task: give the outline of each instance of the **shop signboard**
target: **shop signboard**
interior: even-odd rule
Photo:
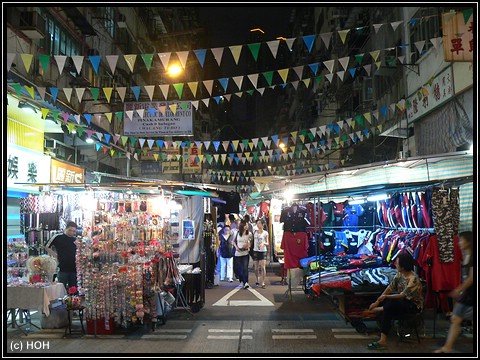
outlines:
[[[187,174],[200,174],[202,171],[202,165],[200,161],[201,149],[196,146],[193,142],[190,147],[184,146],[183,151],[182,173]]]
[[[442,14],[442,26],[444,49],[444,60],[447,62],[452,62],[464,61],[473,62],[474,45],[473,33],[474,25],[474,17],[473,10],[464,10],[466,11],[454,12],[450,12]]]
[[[144,176],[153,176],[158,175],[162,173],[162,165],[160,162],[154,161],[143,161],[140,163],[141,169],[141,175]]]
[[[7,188],[38,191],[38,186],[30,186],[27,184],[32,184],[39,183],[46,184],[50,183],[50,172],[44,169],[50,169],[51,157],[38,152],[29,150],[12,144],[8,144],[7,149]]]
[[[193,135],[193,114],[191,102],[179,102],[158,101],[154,102],[128,102],[124,103],[124,109],[127,114],[131,114],[131,121],[127,115],[124,121],[124,135],[141,136],[153,136],[157,137],[164,136],[183,135],[181,136]],[[143,111],[143,118],[138,112],[138,110]]]
[[[452,69],[449,65],[445,70],[419,89],[414,94],[407,98],[406,104],[407,118],[410,123],[423,116],[453,97],[454,92]]]
[[[84,169],[80,167],[70,164],[59,161],[55,159],[51,159],[51,183],[74,184],[80,184],[85,182]]]

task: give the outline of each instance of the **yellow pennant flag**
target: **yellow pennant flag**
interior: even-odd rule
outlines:
[[[242,49],[242,45],[239,45],[235,46],[231,46],[229,47],[234,58],[236,64],[238,65],[238,63],[240,55]]]
[[[75,127],[76,126],[72,123],[68,123],[67,126],[69,133],[71,133]]]
[[[30,69],[33,57],[33,55],[31,54],[20,54],[20,56],[22,60],[24,65],[27,72],[29,72],[29,68]]]
[[[121,140],[124,147],[125,145],[126,144],[128,140],[128,136],[121,136]]]
[[[281,77],[284,83],[286,82],[288,75],[288,73],[289,69],[287,68],[285,69],[277,70],[277,71]]]
[[[105,113],[105,117],[106,116],[108,121],[109,121],[110,124],[111,122],[113,113],[111,112],[107,112],[109,113]]]
[[[345,44],[345,42],[348,32],[349,34],[350,29],[346,29],[348,30],[344,30],[338,31],[338,33],[341,39],[343,44]]]
[[[369,124],[371,124],[371,116],[370,112],[365,113],[363,114],[364,118],[368,121]]]
[[[232,140],[232,144],[234,145],[234,151],[236,151],[238,147],[239,141],[240,140]]]
[[[137,55],[135,54],[127,54],[129,55],[124,55],[124,58],[132,73],[133,73]]]
[[[382,132],[382,124],[381,124],[377,126],[377,129],[380,131],[378,132]]]
[[[154,154],[153,155],[153,156],[156,162],[157,161],[158,161],[159,156],[160,155],[156,153]]]
[[[378,70],[381,65],[381,61],[377,61],[379,62],[375,62],[376,67]]]
[[[188,85],[191,90],[194,97],[196,97],[196,93],[198,88],[198,82],[188,82]]]
[[[45,119],[49,112],[49,109],[47,108],[41,108],[42,115],[42,119]]]
[[[114,149],[110,149],[110,154],[113,158],[114,153],[115,155],[115,150]]]
[[[170,103],[169,108],[175,116],[176,113],[177,107],[177,104],[171,104]]]
[[[34,87],[30,86],[26,86],[26,84],[24,87],[30,95],[32,98],[33,100],[34,98]]]
[[[305,135],[299,135],[299,137],[302,142],[303,143],[304,143],[305,137]]]
[[[370,54],[372,57],[374,61],[375,62],[376,62],[380,53],[380,50],[373,50],[375,51],[371,51]]]
[[[309,77],[308,79],[304,79],[302,80],[307,88],[308,88],[309,85],[311,80]]]
[[[112,87],[107,87],[103,88],[104,93],[106,98],[107,98],[107,102],[110,103],[110,100],[113,89]]]
[[[304,154],[304,157],[307,157],[307,150],[305,149],[303,150],[302,151],[303,156]]]

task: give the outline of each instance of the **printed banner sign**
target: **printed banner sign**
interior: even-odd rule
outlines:
[[[199,158],[201,154],[201,150],[194,143],[190,145],[192,146],[183,148],[183,164],[182,173],[187,174],[200,174],[202,170],[202,165]]]
[[[23,185],[17,185],[21,183],[50,183],[50,173],[44,169],[50,169],[51,157],[40,153],[16,146],[12,144],[8,144],[7,149],[7,167],[6,171],[8,188],[21,188],[27,190],[31,190],[38,191],[38,187],[30,187]]]
[[[85,181],[84,169],[71,164],[66,163],[59,161],[55,159],[51,159],[51,182],[56,183],[77,184],[84,183]]]
[[[473,36],[474,20],[473,11],[467,11],[452,13],[446,13],[442,14],[442,24],[444,47],[444,60],[448,62],[465,61],[473,62],[474,44]]]
[[[143,136],[154,136],[152,137],[179,135],[193,135],[193,114],[191,102],[177,102],[160,101],[156,102],[128,102],[124,103],[124,108],[125,112],[130,111],[134,111],[131,117],[131,121],[128,117],[123,120],[124,128],[124,135]],[[143,111],[143,117],[141,117],[137,110]]]

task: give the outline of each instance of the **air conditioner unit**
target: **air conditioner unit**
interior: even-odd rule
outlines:
[[[45,36],[45,20],[38,12],[34,11],[23,11],[20,16],[19,29],[29,38],[34,40],[37,39],[43,39]]]

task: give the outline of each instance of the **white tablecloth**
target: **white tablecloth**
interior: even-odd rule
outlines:
[[[26,309],[35,309],[42,312],[47,316],[50,316],[49,305],[51,300],[62,298],[67,294],[63,283],[57,283],[52,285],[39,288],[24,286],[7,286],[7,308],[9,309],[13,308]]]

